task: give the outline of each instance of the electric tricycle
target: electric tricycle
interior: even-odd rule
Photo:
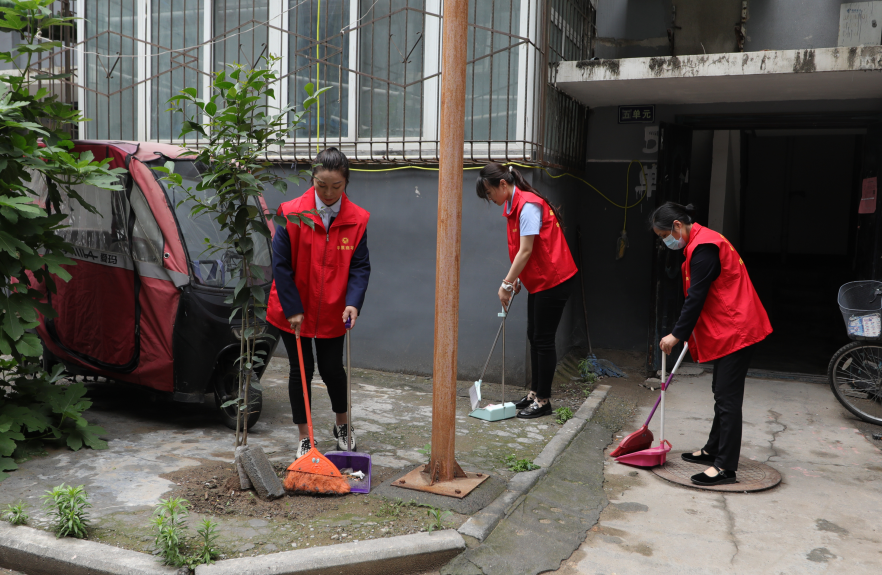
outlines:
[[[44,344],[44,361],[48,366],[61,362],[72,375],[96,376],[149,388],[175,401],[198,403],[213,393],[221,422],[233,429],[236,425],[236,405],[220,407],[238,394],[241,321],[233,317],[231,304],[224,303],[240,279],[237,251],[210,252],[204,239],[216,245],[223,243],[220,227],[209,215],[190,216],[193,203],[161,177],[165,174],[152,168],[175,161],[175,172],[182,175],[185,187],[195,186],[204,168],[177,145],[107,141],[77,141],[73,152],[91,152],[97,160],[111,158],[109,167],[126,169],[121,178],[122,190],[111,191],[83,185],[74,188],[98,213],[89,212],[77,202],[65,202],[61,209],[69,215],[59,233],[74,247],[70,256],[77,264],[65,267],[72,277],[68,282],[56,281],[57,294],[46,294],[58,317],[41,319],[37,332]],[[256,265],[262,267],[268,293],[272,279],[270,241],[256,234]],[[262,324],[256,348],[268,362],[278,342],[276,328]],[[258,421],[263,403],[259,383],[249,392],[249,427]],[[255,200],[260,211],[269,213],[262,197]],[[38,194],[46,185],[37,178],[32,182]],[[252,373],[253,382],[263,374],[264,365]]]

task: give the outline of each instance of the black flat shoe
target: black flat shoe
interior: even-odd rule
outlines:
[[[551,407],[550,401],[541,406],[538,402],[534,402],[526,408],[520,411],[517,415],[518,418],[527,419],[537,418],[543,416],[552,414],[552,407]]]
[[[532,404],[534,400],[530,398],[529,394],[516,402],[515,406],[517,410],[522,410],[528,407]]]
[[[705,453],[702,449],[700,456],[696,456],[692,453],[683,453],[681,456],[683,460],[692,463],[704,463],[713,464],[716,458],[716,456]]]
[[[718,472],[717,476],[711,477],[704,472],[695,475],[691,477],[691,482],[697,485],[708,486],[731,484],[737,482],[735,471],[721,470],[715,466],[714,467]]]

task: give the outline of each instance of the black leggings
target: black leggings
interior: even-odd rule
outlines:
[[[570,295],[575,279],[570,278],[557,286],[528,295],[528,308],[527,335],[530,345],[532,383],[531,388],[540,399],[548,399],[551,395],[551,389],[557,363],[555,343],[556,332],[560,322],[564,308]]]
[[[310,401],[312,407],[311,381],[314,373],[315,363],[313,352],[313,342],[315,346],[319,373],[327,389],[331,402],[333,412],[337,414],[347,413],[346,373],[343,364],[343,350],[345,335],[340,337],[325,339],[300,337],[303,350],[305,375],[307,379]],[[295,335],[284,331],[281,335],[288,354],[290,366],[288,390],[294,424],[303,424],[307,422]]]
[[[742,408],[746,376],[754,346],[748,346],[716,360],[713,371],[712,388],[715,401],[713,422],[707,443],[703,449],[707,453],[716,456],[714,464],[721,469],[737,471],[740,455],[742,432]]]

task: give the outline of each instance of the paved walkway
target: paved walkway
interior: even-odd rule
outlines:
[[[579,549],[558,570],[559,575],[692,574],[740,574],[879,573],[882,555],[882,450],[855,428],[860,426],[837,402],[827,386],[797,382],[748,379],[744,407],[743,456],[769,464],[783,474],[782,485],[765,493],[716,494],[673,485],[644,470],[637,470],[607,460],[604,488],[610,503]],[[666,434],[676,451],[701,448],[713,418],[710,374],[676,380],[667,396]],[[630,430],[647,416],[653,396],[648,390],[640,401],[642,407],[625,430]],[[658,433],[658,415],[653,430]]]
[[[51,449],[48,455],[25,462],[0,485],[0,508],[21,500],[29,504],[30,526],[46,528],[49,524],[39,496],[60,483],[84,485],[92,504],[93,539],[148,553],[152,546],[150,519],[155,505],[176,486],[167,474],[199,465],[233,461],[233,433],[218,423],[211,402],[201,405],[155,402],[141,391],[113,384],[90,385],[90,397],[95,403],[86,415],[91,423],[105,427],[109,448],[104,451]],[[353,419],[360,451],[371,454],[374,479],[402,475],[428,459],[421,450],[431,439],[431,382],[429,378],[357,369],[353,371]],[[457,459],[465,470],[489,473],[500,489],[513,474],[504,464],[504,457],[514,453],[518,459],[534,459],[560,427],[551,416],[533,420],[512,419],[494,424],[469,417],[468,382],[460,382],[457,406]],[[287,388],[288,360],[275,357],[263,379],[264,407],[261,419],[249,433],[249,444],[262,446],[272,461],[290,464],[296,453],[297,431],[291,420]],[[290,521],[221,514],[219,543],[225,553],[263,554],[291,547]],[[316,440],[321,451],[335,450],[330,403],[321,380],[316,380],[313,395]],[[486,399],[498,400],[499,386],[488,382],[483,388]],[[336,512],[336,506],[322,514],[324,531]],[[524,390],[507,387],[508,401]],[[395,496],[408,501],[413,493],[402,489]],[[418,532],[427,519],[414,527]]]

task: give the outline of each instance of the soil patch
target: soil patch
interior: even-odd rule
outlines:
[[[293,495],[270,501],[261,500],[253,489],[241,490],[237,471],[234,464],[205,460],[202,465],[182,469],[160,476],[175,483],[176,487],[169,493],[168,497],[183,497],[189,501],[191,511],[207,515],[226,515],[252,517],[265,517],[307,520],[326,512],[338,510],[341,497],[316,495]],[[378,467],[373,467],[371,487],[377,486],[400,470]],[[274,468],[279,478],[283,481],[287,464],[275,463]]]
[[[407,492],[402,490],[401,498],[392,499],[371,495],[350,494],[345,496],[290,495],[273,501],[262,501],[253,490],[241,490],[235,465],[207,460],[203,464],[162,475],[177,485],[167,496],[186,498],[190,503],[193,516],[212,517],[220,524],[221,538],[219,542],[225,557],[252,556],[280,551],[411,534],[438,528],[438,517],[442,518],[440,528],[457,528],[467,520],[467,516],[422,505],[412,500]],[[397,469],[374,466],[372,472],[372,487],[403,473]],[[288,464],[277,463],[274,466],[281,479]]]

